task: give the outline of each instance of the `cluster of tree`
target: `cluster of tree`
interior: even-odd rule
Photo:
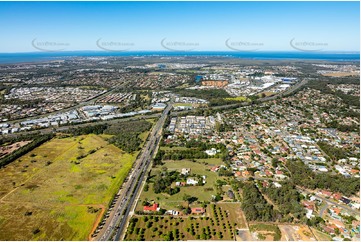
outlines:
[[[27,153],[37,147],[49,140],[55,135],[51,134],[47,134],[49,135],[44,135],[33,137],[33,141],[30,143],[20,148],[6,156],[0,159],[0,167],[2,167],[10,163],[16,159]]]
[[[32,108],[41,103],[43,103],[46,101],[43,99],[25,100],[17,99],[0,99],[0,104],[17,105],[21,105],[25,108]]]
[[[136,121],[120,122],[113,124],[106,124],[108,123],[103,124],[73,128],[68,130],[67,133],[70,133],[74,135],[93,134],[106,134],[115,135],[109,139],[109,142],[129,153],[133,152],[139,149],[139,146],[142,142],[138,135],[150,129],[152,125],[150,122],[143,120]]]
[[[176,89],[173,91],[182,96],[190,97],[194,97],[207,100],[209,101],[209,106],[218,106],[232,104],[239,103],[239,101],[235,99],[226,99],[232,97],[223,89],[214,89],[202,90]]]
[[[156,155],[153,160],[153,167],[157,166],[158,165],[162,165],[163,163],[162,161],[163,157],[164,153],[165,155],[165,151],[160,149],[158,149],[158,151]]]
[[[308,226],[319,227],[319,225],[324,224],[325,222],[321,217],[317,216],[314,217],[310,218],[312,219],[308,219],[306,223]]]
[[[356,124],[349,125],[341,124],[335,120],[327,123],[326,122],[326,126],[329,128],[333,128],[338,130],[342,132],[353,132],[351,131],[359,132],[360,126]],[[355,116],[358,117],[359,115],[359,113],[355,114],[351,113],[347,115],[344,116],[355,117]]]
[[[130,133],[121,133],[110,138],[109,141],[112,144],[129,153],[139,150],[139,145],[141,144],[142,140],[138,137],[138,133],[132,133],[134,132]]]
[[[293,218],[300,219],[304,216],[304,211],[303,207],[299,204],[300,199],[300,195],[295,186],[289,183],[283,183],[281,188],[272,187],[271,189],[269,188],[264,188],[262,189],[262,193],[266,194],[274,203],[278,205],[279,211],[282,215],[282,217],[286,217],[287,215],[292,214]]]
[[[273,206],[269,204],[268,203],[264,198],[257,188],[253,183],[245,183],[243,186],[243,190],[242,194],[243,196],[242,209],[244,212],[247,219],[247,220],[254,221],[275,221],[276,213],[273,209]]]
[[[175,89],[177,90],[173,91],[182,96],[190,97],[194,97],[202,99],[209,100],[221,98],[230,98],[231,96],[223,89],[213,89],[203,90],[205,89],[200,90],[180,89]]]
[[[317,144],[331,159],[336,160],[343,159],[348,157],[348,152],[345,150],[341,148],[336,147],[328,144],[329,143],[323,142],[317,142]]]
[[[218,132],[223,132],[234,131],[234,127],[231,125],[227,123],[224,123],[216,122],[215,129]]]
[[[223,168],[219,169],[218,174],[220,176],[233,176],[233,171],[231,170],[225,169],[227,168],[221,167]]]
[[[156,175],[156,176],[154,179],[154,183],[153,187],[154,193],[158,194],[159,193],[167,193],[171,195],[172,195],[180,191],[179,187],[173,188],[171,188],[171,184],[179,179],[180,173],[176,171],[172,171],[168,172],[167,171],[163,171]]]
[[[162,157],[163,160],[174,160],[193,159],[205,159],[210,157],[204,152],[205,151],[194,149],[190,149],[186,150],[180,150],[165,152]]]
[[[350,106],[360,107],[360,97],[347,94],[344,93],[340,91],[334,91],[326,85],[331,84],[354,84],[358,85],[360,84],[360,80],[359,79],[350,77],[351,78],[343,78],[333,79],[327,78],[319,80],[311,80],[303,87],[305,88],[307,87],[315,89],[320,91],[326,94],[330,94],[335,95],[342,99],[342,101],[346,104]]]
[[[139,137],[140,134],[150,129],[152,125],[148,121],[143,120],[139,121],[129,122],[124,122],[109,126],[104,132],[106,134],[110,134],[115,135],[109,139],[109,142],[129,153],[133,152],[139,149],[139,147],[142,141]]]
[[[152,125],[151,123],[145,120],[140,120],[136,121],[120,122],[119,122],[115,124],[108,125],[107,129],[105,130],[104,131],[105,134],[117,135],[121,133],[141,133],[146,131],[150,129]]]
[[[360,184],[358,178],[347,178],[343,176],[338,174],[334,175],[327,173],[321,173],[323,174],[313,172],[307,165],[300,161],[287,161],[287,167],[292,174],[291,178],[292,178],[294,184],[311,189],[317,189],[315,188],[323,189],[327,189],[333,192],[339,192],[347,196],[351,196],[352,194],[356,194],[360,189]]]
[[[184,143],[186,148],[190,148],[186,150],[173,150],[167,151],[159,150],[154,160],[154,165],[162,164],[161,160],[172,160],[195,159],[205,159],[210,157],[203,151],[213,148],[214,148],[220,151],[220,152],[214,155],[213,157],[217,158],[221,158],[225,161],[228,156],[228,152],[226,148],[223,144],[217,143],[219,144],[212,144],[205,142],[200,141],[193,139],[192,139]]]
[[[101,134],[108,128],[108,124],[100,124],[96,125],[92,125],[80,127],[68,129],[67,131],[64,132],[71,134],[75,136],[81,135],[92,134]]]

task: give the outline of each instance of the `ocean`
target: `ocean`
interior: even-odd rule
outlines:
[[[63,52],[38,52],[16,53],[0,53],[0,64],[9,64],[29,62],[39,62],[57,60],[61,60],[76,57],[111,57],[140,56],[167,56],[171,57],[178,56],[200,56],[209,57],[213,56],[224,57],[229,57],[245,59],[262,60],[280,60],[284,59],[295,60],[312,60],[337,61],[355,61],[359,62],[360,58],[360,52],[339,52],[335,53],[329,52],[280,52],[282,51],[264,52],[258,51],[258,52],[214,51],[194,51],[182,52],[160,51],[138,51],[116,52],[94,51],[65,51]]]

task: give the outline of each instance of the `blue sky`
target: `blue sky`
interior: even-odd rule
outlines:
[[[20,52],[37,51],[36,47],[70,50],[101,50],[98,46],[110,49],[147,50],[166,50],[160,43],[164,39],[165,47],[174,48],[215,51],[220,50],[230,50],[224,42],[229,39],[228,44],[240,49],[277,50],[294,50],[289,43],[293,38],[295,43],[307,43],[301,48],[320,49],[318,45],[322,44],[322,49],[326,51],[359,51],[360,36],[360,28],[359,24],[360,12],[359,2],[0,2],[0,52]]]

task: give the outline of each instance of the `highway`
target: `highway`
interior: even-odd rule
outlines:
[[[164,111],[149,135],[148,140],[142,151],[142,152],[134,164],[128,180],[120,189],[117,194],[119,196],[113,210],[114,210],[109,216],[101,231],[99,233],[96,239],[102,241],[115,240],[119,240],[125,228],[131,209],[135,204],[137,196],[140,191],[141,184],[145,177],[149,166],[151,163],[154,152],[159,144],[162,133],[162,129],[173,105],[169,104]]]
[[[117,122],[130,121],[142,119],[146,119],[158,117],[161,115],[159,114],[149,114],[147,115],[137,116],[118,119],[109,120],[105,121],[100,121],[84,123],[69,125],[58,127],[54,127],[34,130],[32,131],[27,131],[11,134],[2,135],[2,137],[15,137],[19,135],[23,135],[34,134],[38,133],[45,134],[55,132],[61,132],[71,128],[82,127],[91,125],[95,125],[105,123],[113,123]],[[275,100],[279,97],[287,96],[291,94],[304,85],[309,81],[305,79],[288,89],[284,92],[271,96],[258,99],[256,103],[266,102],[270,101]],[[220,109],[224,109],[235,108],[245,106],[254,105],[249,102],[244,102],[240,103],[209,107],[215,110]],[[171,113],[177,115],[184,115],[192,112],[195,110],[186,110],[184,111],[176,111]],[[18,122],[21,120],[15,120],[11,122]],[[198,110],[206,109],[208,108],[201,108]],[[94,99],[91,100],[94,101]]]
[[[43,134],[47,133],[64,131],[71,128],[107,123],[130,121],[142,119],[160,117],[150,133],[142,151],[134,163],[132,169],[129,174],[127,179],[120,188],[108,211],[105,215],[107,221],[101,221],[96,229],[97,233],[91,237],[95,240],[105,241],[112,240],[120,240],[125,230],[131,209],[135,204],[144,178],[147,174],[148,168],[156,151],[160,141],[163,127],[172,107],[172,103],[169,103],[165,110],[160,114],[155,114],[145,115],[138,117],[132,117],[98,122],[94,123],[84,123],[76,125],[64,126],[56,128],[51,128],[33,131],[11,134],[9,136],[35,133],[39,132]],[[261,98],[257,100],[257,103],[274,100],[281,96],[286,96],[291,94],[299,88],[307,83],[307,80],[303,80],[282,93],[269,97]],[[254,105],[248,102],[241,103],[212,107],[212,109],[221,109],[234,108],[244,106]],[[188,111],[182,111],[174,112],[174,114],[179,115],[187,114],[193,110]]]

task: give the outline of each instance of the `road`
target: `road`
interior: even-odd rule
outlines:
[[[126,182],[124,182],[117,194],[115,199],[110,207],[106,216],[107,217],[106,222],[101,222],[99,227],[97,236],[93,239],[102,241],[115,240],[120,240],[126,227],[130,211],[135,204],[140,188],[152,159],[152,157],[159,144],[163,127],[166,120],[172,107],[172,103],[168,105],[161,115],[157,114],[146,115],[139,117],[134,117],[105,121],[100,121],[93,124],[107,123],[129,121],[149,118],[160,117],[156,124],[153,128],[140,155],[135,162]],[[52,128],[13,134],[16,135],[29,134],[39,132],[43,134],[53,132],[60,132],[72,128],[92,125],[92,123],[84,123],[76,125],[63,126],[56,129]],[[274,100],[281,96],[286,96],[291,94],[306,83],[307,81],[303,80],[290,88],[285,92],[272,96],[258,99],[257,102],[265,102]],[[212,109],[222,109],[253,105],[252,103],[245,102],[241,103],[212,107]],[[173,112],[179,115],[190,112],[188,111]]]
[[[299,190],[313,196],[326,202],[329,204],[331,204],[342,208],[353,214],[358,215],[359,213],[359,211],[353,209],[346,205],[341,204],[334,201],[318,195],[313,192],[307,190],[299,186],[296,186]]]
[[[142,152],[136,161],[131,172],[127,183],[122,186],[118,193],[119,197],[115,205],[114,212],[110,215],[96,239],[101,241],[116,240],[120,240],[126,225],[131,209],[135,204],[137,196],[140,191],[141,184],[145,177],[149,166],[151,164],[152,158],[161,138],[162,130],[172,106],[170,103],[164,111],[149,135],[148,140],[142,151]]]
[[[81,127],[98,124],[107,123],[127,121],[152,118],[160,116],[159,114],[151,114],[147,115],[143,115],[138,117],[133,117],[117,119],[110,120],[104,121],[100,121],[85,123],[62,126],[57,128],[54,127],[42,129],[38,129],[33,131],[26,131],[12,134],[2,135],[4,137],[15,137],[19,135],[35,134],[39,132],[42,134],[46,134],[48,133],[65,131],[65,130],[77,127]],[[309,81],[305,79],[286,90],[286,91],[273,96],[258,99],[257,103],[270,101],[275,100],[279,97],[289,95],[304,85]],[[253,105],[252,103],[248,102],[244,102],[240,103],[218,106],[210,107],[215,110],[220,109],[225,109],[234,108]],[[101,95],[96,98],[84,103],[83,103],[71,108],[79,107],[89,102],[94,102],[98,98],[102,96],[111,92],[111,89],[110,91]],[[193,111],[194,110],[184,110],[186,111],[181,111],[171,112],[177,115],[184,115]],[[10,122],[18,122],[22,120],[14,120]],[[61,110],[57,112],[61,112],[65,110]]]
[[[327,202],[320,208],[319,217],[323,218],[322,217],[324,212],[328,207],[328,203]]]

